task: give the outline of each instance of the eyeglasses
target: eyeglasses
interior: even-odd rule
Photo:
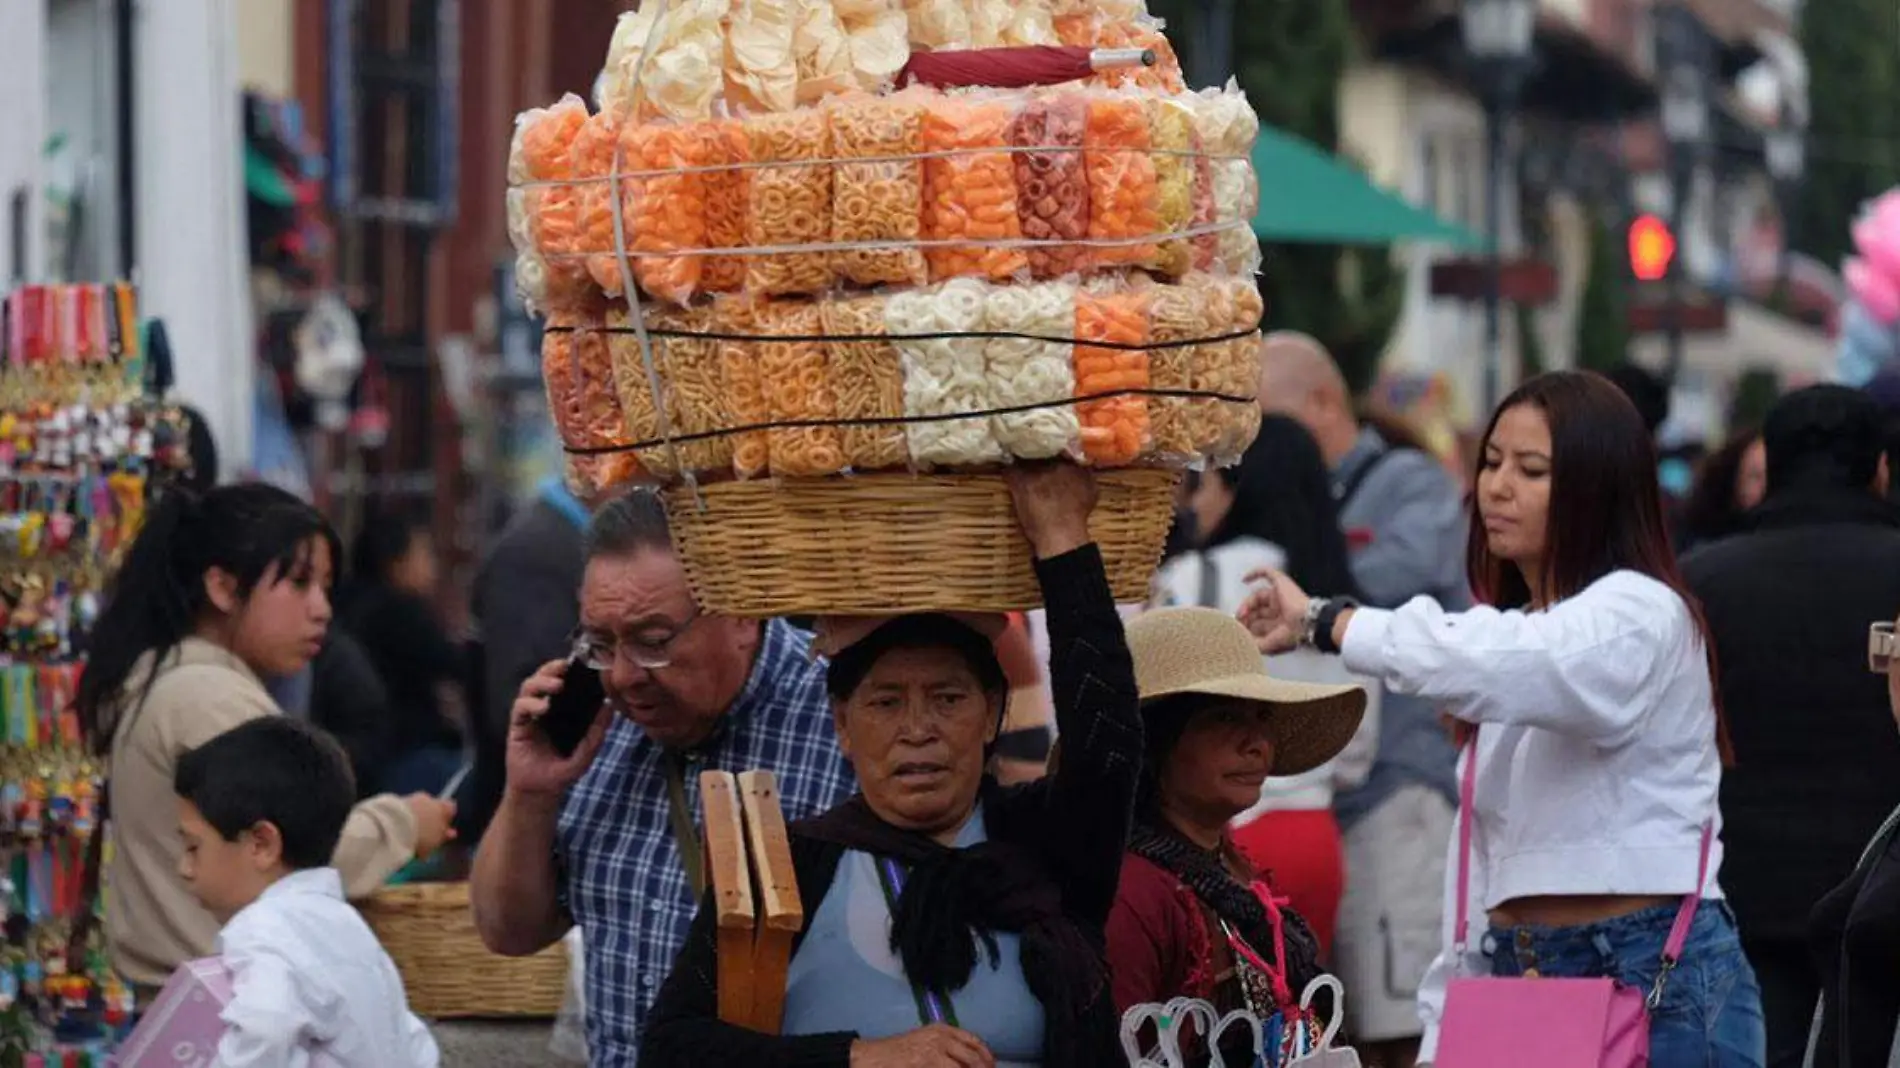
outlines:
[[[1888,673],[1890,664],[1896,654],[1896,641],[1895,626],[1893,622],[1877,622],[1870,625],[1868,640],[1868,665],[1871,672],[1882,674]]]
[[[610,671],[622,653],[643,669],[656,670],[671,666],[673,659],[673,647],[693,626],[702,615],[696,604],[691,613],[664,636],[658,640],[597,634],[577,629],[571,637],[571,651],[586,667],[599,671]]]

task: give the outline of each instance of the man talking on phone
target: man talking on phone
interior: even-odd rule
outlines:
[[[570,656],[547,664],[524,682],[513,705],[507,740],[505,791],[477,855],[470,883],[475,919],[485,943],[498,954],[529,955],[551,945],[578,923],[585,947],[585,1027],[592,1068],[633,1067],[645,1018],[695,913],[705,875],[697,826],[699,772],[706,769],[775,772],[788,821],[826,810],[855,792],[855,779],[835,743],[822,662],[812,656],[808,636],[780,619],[765,622],[703,615],[692,595],[656,495],[641,490],[607,503],[588,528],[578,630]],[[596,708],[575,710],[568,672],[596,671],[606,700]]]

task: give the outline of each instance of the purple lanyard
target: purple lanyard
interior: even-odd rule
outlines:
[[[912,982],[911,986],[920,1019],[925,1024],[946,1024],[952,1027],[960,1027],[954,1007],[948,998]],[[904,871],[893,858],[879,857],[875,862],[889,913],[894,921],[905,879]]]

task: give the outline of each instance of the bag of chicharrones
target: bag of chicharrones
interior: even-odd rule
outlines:
[[[936,281],[969,277],[1001,282],[1026,277],[1029,263],[1020,244],[1023,236],[1018,210],[1018,189],[1009,133],[1023,94],[971,90],[926,94],[923,139],[925,151],[923,224],[930,279]]]
[[[1031,96],[1017,112],[1009,127],[1009,143],[1017,149],[1012,155],[1018,217],[1022,236],[1031,243],[1024,250],[1030,274],[1037,279],[1054,279],[1087,271],[1093,263],[1088,242],[1090,221],[1090,186],[1083,151],[1088,102],[1084,94],[1072,91]]]
[[[747,241],[752,247],[780,250],[754,253],[748,258],[746,288],[758,296],[821,293],[832,286],[834,255],[823,247],[830,243],[833,218],[833,175],[831,131],[823,109],[806,109],[787,113],[752,116],[743,120],[751,163]]]
[[[1143,265],[1155,260],[1159,251],[1156,239],[1161,233],[1159,187],[1145,94],[1115,90],[1100,90],[1088,93],[1084,133],[1084,157],[1089,185],[1090,237],[1095,265],[1102,267]]]
[[[713,306],[702,303],[689,308],[654,307],[646,311],[644,321],[655,360],[655,371],[661,382],[666,431],[676,439],[672,448],[682,469],[701,476],[728,475],[734,458],[730,430],[736,423],[727,402],[720,340],[716,334]],[[641,399],[649,396],[642,367],[635,391]]]
[[[855,472],[905,469],[910,463],[904,422],[905,388],[902,356],[887,336],[884,294],[837,295],[820,304],[823,333],[829,338],[828,353],[835,401],[846,465]]]
[[[509,233],[517,254],[517,286],[531,311],[581,306],[591,285],[582,262],[576,257],[577,193],[570,154],[574,139],[588,115],[584,102],[570,94],[549,108],[524,110],[517,118],[509,155],[507,208]]]
[[[998,411],[992,423],[997,442],[1010,457],[1025,461],[1080,455],[1080,422],[1073,403],[1075,388],[1073,331],[1075,311],[1075,284],[1059,281],[990,287],[985,298],[983,328],[989,338],[982,342],[992,401]]]
[[[780,477],[816,477],[841,473],[846,463],[837,418],[827,342],[816,340],[825,334],[820,303],[800,298],[760,299],[753,307],[753,322],[762,338],[753,350],[772,428],[768,432],[770,474]]]
[[[991,413],[996,407],[985,359],[985,344],[966,335],[982,332],[990,286],[973,278],[958,278],[936,285],[890,293],[885,300],[885,328],[903,363],[905,427],[911,460],[920,469],[951,468],[997,464],[1005,454],[995,435]]]
[[[1227,298],[1226,290],[1207,285],[1157,284],[1150,289],[1149,312],[1149,387],[1156,393],[1148,398],[1150,428],[1149,459],[1172,466],[1190,466],[1201,460],[1201,445],[1210,432],[1199,423],[1206,410],[1198,407],[1188,394],[1197,389],[1197,372],[1213,353],[1213,347],[1195,342],[1227,333],[1232,308],[1209,302],[1209,295]]]
[[[1257,400],[1262,364],[1261,325],[1265,305],[1256,281],[1252,276],[1229,277],[1200,274],[1189,277],[1190,285],[1203,291],[1215,334],[1225,339],[1198,346],[1194,389],[1211,397],[1194,401],[1196,437],[1195,449],[1207,462],[1219,466],[1236,464],[1259,431],[1262,413]]]
[[[924,94],[912,91],[888,96],[856,95],[832,99],[824,107],[834,151],[831,240],[842,248],[833,254],[836,271],[841,280],[860,286],[925,284],[929,270],[923,252],[914,244],[922,238],[924,117]]]
[[[687,305],[700,290],[706,250],[709,246],[708,168],[722,161],[713,151],[721,145],[706,135],[705,125],[656,122],[622,124],[618,134],[623,168],[633,175],[622,182],[622,234],[628,248],[636,281],[644,292],[663,302]]]
[[[1075,294],[1074,339],[1075,391],[1085,462],[1098,467],[1123,467],[1135,463],[1148,450],[1151,426],[1147,392],[1151,389],[1150,336],[1149,316],[1153,285],[1141,278],[1109,275],[1088,279]]]
[[[567,456],[567,482],[577,495],[588,497],[639,478],[643,472],[638,458],[628,447],[643,428],[630,425],[622,405],[608,340],[607,311],[596,295],[594,306],[578,311],[554,313],[543,335],[542,370],[551,416]]]
[[[1216,231],[1215,268],[1232,275],[1252,275],[1260,265],[1259,243],[1250,223],[1259,209],[1259,188],[1250,155],[1259,129],[1259,118],[1237,85],[1231,80],[1224,89],[1205,89],[1193,97],[1195,124],[1210,169]]]

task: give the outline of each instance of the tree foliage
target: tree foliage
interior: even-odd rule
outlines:
[[[1624,262],[1616,233],[1600,209],[1592,215],[1590,233],[1590,257],[1577,325],[1577,366],[1582,369],[1606,372],[1627,361],[1629,348],[1628,289]]]
[[[1299,330],[1315,337],[1332,352],[1355,394],[1369,389],[1404,308],[1405,275],[1387,247],[1264,243],[1261,285],[1269,329]],[[1358,48],[1348,0],[1236,0],[1229,64],[1264,124],[1289,132],[1334,152],[1340,151],[1338,88]],[[1170,23],[1170,38],[1190,69],[1198,19],[1207,17],[1212,5],[1188,0],[1151,0],[1150,10]],[[1261,174],[1262,196],[1273,196],[1272,174]]]
[[[1801,9],[1798,34],[1810,66],[1809,98],[1811,119],[1807,167],[1793,218],[1792,239],[1796,247],[1835,267],[1850,253],[1850,227],[1863,202],[1900,183],[1900,109],[1893,105],[1900,95],[1900,7],[1889,0],[1806,0]]]

